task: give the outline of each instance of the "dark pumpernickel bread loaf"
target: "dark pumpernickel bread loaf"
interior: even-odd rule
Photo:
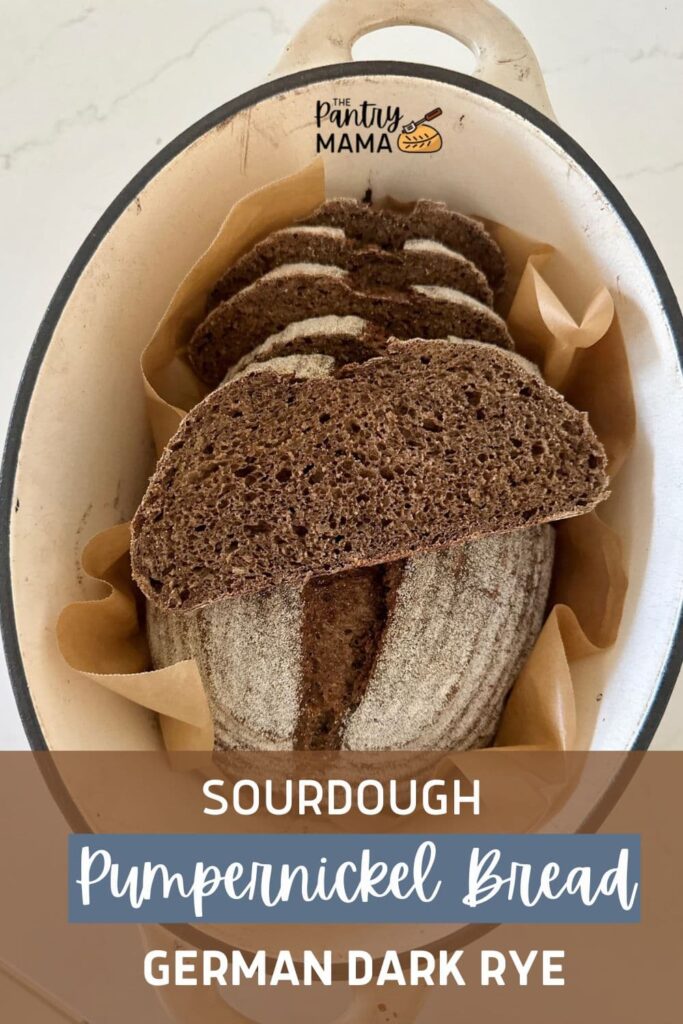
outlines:
[[[482,303],[457,291],[435,286],[416,286],[407,292],[375,294],[357,292],[350,288],[348,274],[337,268],[313,264],[290,264],[277,269],[215,308],[197,328],[189,342],[188,358],[198,377],[213,387],[222,382],[229,369],[272,334],[280,331],[292,322],[323,315],[353,315],[369,320],[387,333],[400,338],[416,337],[441,338],[452,336],[488,342],[507,348],[514,347],[504,320]]]
[[[450,209],[443,203],[419,199],[409,212],[401,212],[379,208],[347,198],[334,198],[327,201],[300,223],[310,225],[324,225],[342,228],[348,237],[364,244],[377,244],[383,248],[395,250],[402,248],[407,239],[420,238],[434,240],[463,255],[483,272],[494,292],[500,292],[505,284],[506,262],[502,250],[480,222]]]
[[[350,274],[349,284],[357,291],[404,290],[414,284],[438,285],[454,288],[490,306],[493,302],[493,294],[483,273],[469,260],[439,243],[420,239],[408,240],[399,251],[388,251],[375,246],[363,246],[345,236],[342,229],[303,225],[274,232],[254,247],[225,272],[210,294],[207,308],[213,308],[279,266],[303,261],[340,267]]]
[[[388,562],[466,541],[586,512],[607,496],[606,456],[585,417],[507,353],[479,344],[418,341],[391,346],[389,356],[342,368],[333,376],[309,381],[258,373],[219,388],[188,414],[162,457],[132,524],[132,571],[144,594],[161,607],[192,609],[214,601],[366,565]]]

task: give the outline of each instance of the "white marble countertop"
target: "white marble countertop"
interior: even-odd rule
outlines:
[[[1,0],[3,31],[0,41],[0,222],[2,226],[2,302],[4,342],[0,348],[0,434],[4,435],[14,393],[30,345],[46,305],[71,257],[112,198],[157,150],[203,114],[265,79],[291,35],[318,3],[313,0],[116,0]],[[683,296],[683,133],[683,3],[635,0],[499,0],[499,4],[527,35],[539,58],[559,122],[582,144],[620,188],[649,233],[679,294]],[[356,56],[422,60],[434,64],[451,62],[449,46],[420,52],[405,31],[391,40],[392,51],[372,49],[369,37],[359,43]],[[4,666],[0,666],[0,748],[22,748],[26,743]],[[683,684],[678,685],[654,745],[683,749]]]

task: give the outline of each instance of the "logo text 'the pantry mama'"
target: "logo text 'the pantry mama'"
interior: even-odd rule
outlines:
[[[413,120],[406,120],[399,106],[379,104],[365,100],[353,106],[349,98],[337,97],[329,101],[317,99],[315,112],[316,136],[316,152],[343,153],[377,153],[398,151],[408,153],[436,153],[442,148],[442,137],[430,122],[442,115],[441,108],[436,108]]]

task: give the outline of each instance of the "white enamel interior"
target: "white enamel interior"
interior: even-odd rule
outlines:
[[[552,281],[575,315],[581,315],[596,280],[605,282],[613,292],[627,344],[639,418],[637,444],[604,512],[623,539],[631,584],[619,641],[611,652],[586,660],[577,669],[581,745],[597,748],[629,749],[650,706],[674,636],[683,580],[683,532],[679,527],[679,494],[683,471],[683,383],[673,340],[646,264],[623,223],[592,180],[558,146],[520,116],[460,87],[411,76],[353,77],[315,84],[266,99],[205,134],[158,173],[113,225],[79,279],[63,311],[36,382],[21,445],[11,535],[13,593],[21,649],[31,697],[48,744],[54,748],[150,748],[160,743],[152,715],[70,672],[57,651],[54,623],[64,603],[98,593],[79,573],[78,556],[84,542],[97,531],[134,513],[152,459],[137,358],[180,279],[207,245],[230,205],[246,192],[307,163],[315,154],[314,101],[339,97],[399,105],[409,119],[439,105],[443,149],[434,155],[379,154],[326,155],[328,193],[361,196],[368,187],[406,200],[427,197],[491,217],[555,245],[563,255]]]

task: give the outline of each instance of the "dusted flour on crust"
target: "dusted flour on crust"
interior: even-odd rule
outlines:
[[[195,659],[208,697],[218,748],[291,750],[298,717],[301,680],[300,632],[302,599],[301,591],[294,588],[281,588],[247,598],[223,601],[190,614],[166,612],[147,602],[147,634],[153,665],[160,668],[191,658]]]
[[[346,723],[341,744],[349,750],[418,749],[469,749],[489,745],[495,734],[505,697],[527,658],[542,626],[553,562],[554,530],[548,525],[486,539],[407,560],[391,616],[383,632],[378,655],[361,702]]]

